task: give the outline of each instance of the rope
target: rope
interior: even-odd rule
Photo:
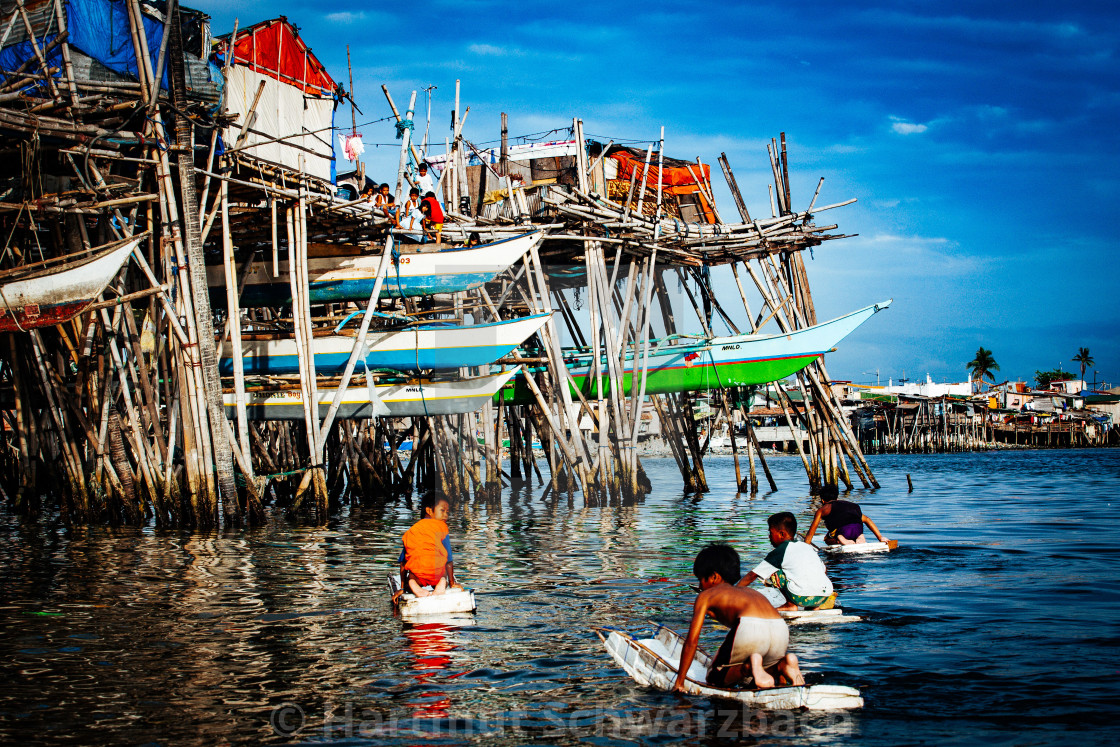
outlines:
[[[294,470],[287,471],[264,475],[257,475],[255,479],[267,481],[278,478],[301,474],[312,469],[322,469],[325,465],[313,465],[308,467]],[[237,472],[235,476],[237,481],[238,485],[243,487],[247,485],[246,477],[241,472]]]
[[[391,258],[395,269],[398,292],[400,298],[404,298],[403,290],[400,279],[400,262],[401,254],[397,247],[396,241],[391,248]]]
[[[414,131],[414,121],[411,119],[401,119],[395,123],[396,131],[396,139],[401,140],[403,138],[405,131]]]

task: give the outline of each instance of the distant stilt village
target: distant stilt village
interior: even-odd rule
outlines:
[[[1022,382],[981,385],[974,381],[952,384],[936,384],[927,376],[926,382],[879,385],[865,385],[834,381],[830,384],[864,453],[940,453],[1016,447],[1087,447],[1120,445],[1120,388],[1091,388],[1091,384],[1074,378],[1050,382],[1046,388],[1033,389]],[[786,423],[787,412],[780,406],[783,400],[803,407],[796,391],[787,388],[784,398],[775,396],[768,388],[756,393],[748,410],[733,421],[741,433],[748,419],[763,449],[794,453],[807,436],[798,416]],[[716,454],[729,451],[727,424],[701,405],[697,414],[702,421],[701,436]]]
[[[586,504],[634,500],[651,489],[640,458],[656,438],[677,462],[686,491],[707,491],[703,457],[727,444],[743,491],[759,490],[759,468],[774,487],[764,451],[783,445],[801,456],[811,492],[878,486],[864,452],[977,449],[999,444],[1070,446],[1116,443],[1116,396],[1059,390],[862,387],[831,380],[822,356],[891,301],[853,298],[851,314],[818,320],[802,252],[845,235],[825,216],[854,200],[825,204],[820,179],[811,194],[793,195],[784,133],[759,154],[770,183],[750,186],[770,204],[765,215],[751,214],[725,154],[715,159],[735,203],[730,215],[717,209],[709,163],[667,156],[664,130],[643,144],[588,139],[578,116],[543,135],[510,137],[505,113],[493,147],[468,140],[458,80],[448,136],[421,139],[416,90],[398,100],[383,85],[385,133],[399,142],[399,166],[392,175],[367,175],[349,71],[327,71],[291,22],[281,17],[212,34],[208,16],[170,2],[142,0],[28,0],[0,3],[0,228],[0,333],[0,500],[28,516],[57,510],[69,524],[118,523],[200,528],[251,526],[272,508],[317,525],[342,505],[401,499],[429,489],[460,498],[497,499],[505,485],[540,485],[547,496],[578,495]],[[717,298],[711,278],[717,268],[735,282],[732,297]]]

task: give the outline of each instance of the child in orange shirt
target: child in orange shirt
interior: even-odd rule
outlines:
[[[423,498],[421,505],[424,517],[403,534],[402,541],[404,546],[399,559],[401,575],[401,591],[407,590],[418,597],[444,593],[448,588],[461,588],[455,583],[449,532],[446,521],[450,513],[450,504],[446,498],[437,498],[430,495]],[[426,590],[426,586],[432,587],[432,591]]]

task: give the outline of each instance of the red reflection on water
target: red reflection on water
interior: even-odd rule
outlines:
[[[451,653],[456,648],[447,636],[456,630],[456,626],[440,622],[431,622],[408,626],[403,632],[409,640],[409,647],[415,657],[412,667],[416,681],[423,685],[434,684],[438,681],[440,674],[446,672],[452,662]],[[416,709],[412,715],[416,718],[449,718],[448,708],[451,704],[447,694],[441,690],[419,693],[425,700],[416,704]]]

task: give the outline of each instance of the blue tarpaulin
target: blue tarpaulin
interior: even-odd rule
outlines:
[[[137,60],[130,30],[127,7],[123,0],[65,0],[63,4],[67,20],[68,44],[115,72],[139,81]],[[0,66],[6,70],[15,70],[35,55],[29,40],[0,49]],[[152,69],[156,68],[163,36],[163,23],[141,13]],[[61,50],[56,49],[47,57],[49,66],[62,67]],[[222,75],[216,65],[208,63],[208,82],[220,81]],[[53,33],[39,39],[40,48],[47,46],[57,35]],[[168,89],[166,63],[161,82],[161,89]],[[38,62],[28,68],[32,72],[38,72]]]
[[[64,3],[70,44],[115,72],[125,74],[134,79],[139,79],[135,49],[131,36],[127,8],[124,0],[68,0]],[[145,35],[149,48],[152,70],[156,67],[163,35],[163,24],[141,13]],[[167,75],[165,69],[160,88],[167,89]]]

